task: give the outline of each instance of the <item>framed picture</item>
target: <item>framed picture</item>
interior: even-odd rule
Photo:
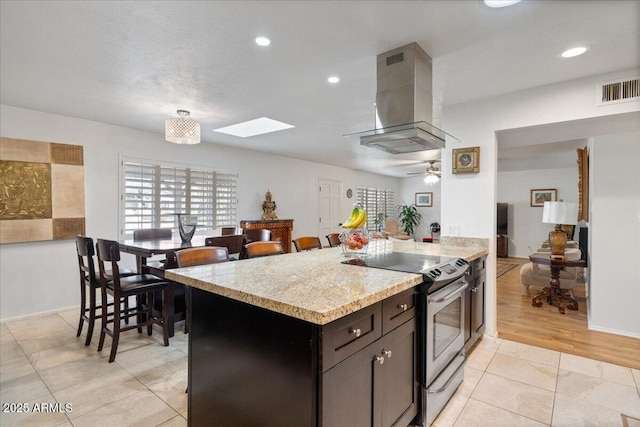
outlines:
[[[531,189],[530,192],[530,207],[544,207],[544,202],[551,201],[557,201],[557,189]]]
[[[433,205],[433,193],[431,192],[417,192],[419,193],[415,193],[415,205],[418,207],[432,207]]]
[[[453,149],[453,167],[452,174],[469,173],[479,173],[479,155],[480,147],[468,147],[470,148]]]

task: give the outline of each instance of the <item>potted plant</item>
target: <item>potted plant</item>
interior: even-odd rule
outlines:
[[[415,239],[415,233],[420,222],[421,218],[421,214],[419,213],[415,204],[407,205],[407,204],[398,206],[399,221],[400,221],[402,230]]]
[[[387,215],[381,212],[377,214],[374,222],[377,232],[381,232],[385,221],[387,217]]]

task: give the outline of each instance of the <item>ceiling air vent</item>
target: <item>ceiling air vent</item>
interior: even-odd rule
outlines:
[[[599,105],[606,105],[613,103],[635,100],[640,100],[640,78],[636,78],[632,79],[608,83],[599,85]]]
[[[404,52],[399,52],[399,53],[389,56],[386,59],[386,65],[388,66],[392,65],[396,63],[399,63],[404,61]]]

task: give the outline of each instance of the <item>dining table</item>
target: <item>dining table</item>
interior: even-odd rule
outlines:
[[[139,274],[150,273],[158,276],[164,278],[164,270],[167,268],[176,268],[175,252],[183,249],[199,247],[204,247],[206,236],[202,235],[196,235],[191,238],[190,242],[183,242],[179,236],[167,239],[133,240],[134,239],[123,240],[119,242],[121,252],[132,254],[136,256],[136,267]],[[163,263],[148,264],[148,259],[156,255],[165,255],[165,259]]]
[[[193,236],[189,242],[183,242],[180,236],[175,236],[171,238],[159,239],[138,240],[128,239],[119,241],[120,252],[135,255],[137,271],[140,274],[148,273],[164,279],[166,270],[178,267],[175,252],[184,249],[198,247],[204,247],[206,236]],[[164,260],[148,262],[148,259],[156,255],[166,255]],[[169,311],[173,313],[175,301],[163,301],[163,304],[169,304]],[[169,336],[174,337],[174,324],[172,321],[169,326]],[[175,284],[181,286],[181,284]]]

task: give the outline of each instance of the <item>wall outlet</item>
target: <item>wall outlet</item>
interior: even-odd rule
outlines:
[[[459,236],[459,225],[455,224],[451,225],[447,225],[447,235],[452,236],[452,237]]]

